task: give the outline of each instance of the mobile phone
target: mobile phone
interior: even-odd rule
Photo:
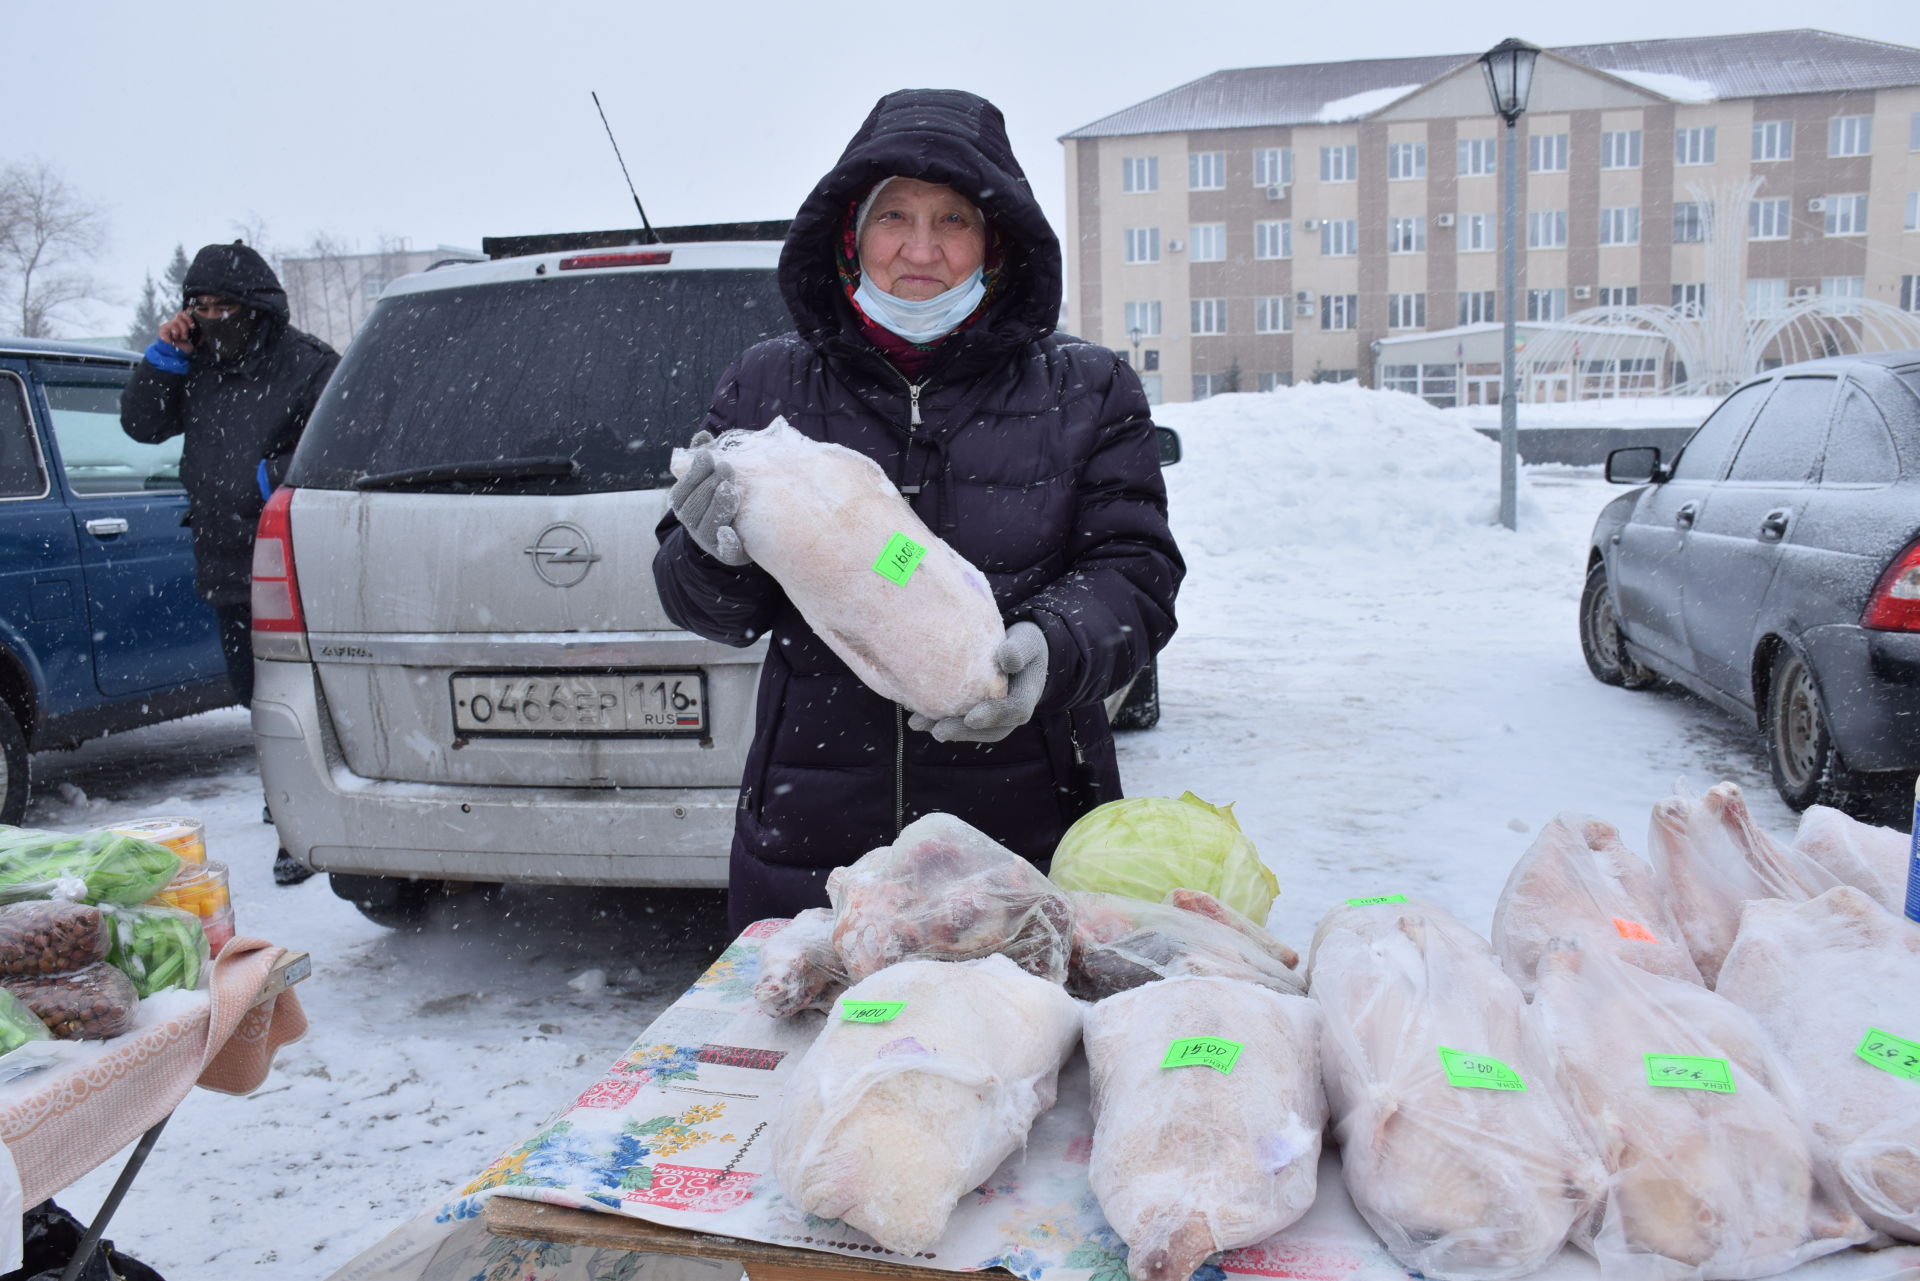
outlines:
[[[188,336],[191,343],[196,347],[200,346],[203,337],[201,328],[197,320],[190,318]]]

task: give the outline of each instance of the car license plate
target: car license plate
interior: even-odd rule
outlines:
[[[549,736],[606,735],[707,737],[706,676],[701,669],[648,669],[610,672],[557,671],[452,675],[451,686],[455,731],[462,735],[504,734]]]

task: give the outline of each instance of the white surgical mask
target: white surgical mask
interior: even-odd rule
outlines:
[[[976,268],[967,279],[950,289],[928,299],[915,301],[898,298],[873,286],[870,276],[863,275],[854,297],[862,311],[873,321],[910,342],[924,344],[951,332],[970,316],[985,296],[984,269]]]

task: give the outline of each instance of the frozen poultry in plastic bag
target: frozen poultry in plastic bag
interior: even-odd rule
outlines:
[[[1553,1051],[1556,1074],[1610,1172],[1604,1207],[1575,1238],[1594,1255],[1606,1280],[1703,1281],[1767,1276],[1867,1239],[1868,1228],[1844,1208],[1830,1179],[1813,1162],[1810,1131],[1787,1078],[1760,1028],[1745,1011],[1705,987],[1635,969],[1606,950],[1556,942],[1541,959],[1538,993],[1529,1014],[1536,1037]],[[1653,1074],[1697,1065],[1649,1064],[1647,1054],[1725,1061],[1731,1091],[1654,1085]]]
[[[1275,937],[1263,926],[1206,891],[1177,888],[1166,893],[1162,902],[1212,919],[1235,930],[1289,969],[1297,968],[1299,960],[1298,953]]]
[[[1074,908],[1074,930],[1068,980],[1069,992],[1082,999],[1099,1000],[1155,980],[1180,976],[1215,976],[1245,980],[1285,994],[1304,995],[1305,980],[1244,934],[1213,917],[1171,906],[1102,893],[1068,892]]]
[[[761,944],[759,973],[752,994],[757,1008],[770,1017],[783,1018],[807,1009],[826,1010],[847,983],[846,972],[832,941],[834,919],[831,909],[815,908],[799,912],[787,926]]]
[[[1900,1042],[1920,1041],[1920,928],[1880,908],[1863,890],[1843,885],[1802,904],[1767,899],[1748,904],[1738,938],[1722,969],[1718,992],[1750,1012],[1768,1034],[1802,1087],[1801,1096],[1822,1153],[1836,1169],[1854,1210],[1875,1228],[1906,1242],[1920,1242],[1920,1054]]]
[[[1319,1066],[1319,1009],[1309,1000],[1224,978],[1172,978],[1109,997],[1086,1012],[1085,1041],[1091,1072],[1095,1121],[1089,1179],[1108,1222],[1129,1247],[1128,1270],[1134,1281],[1185,1281],[1213,1254],[1263,1241],[1295,1222],[1313,1204],[1326,1107]],[[1193,1038],[1220,1038],[1241,1046],[1229,1073],[1206,1066],[1162,1067],[1169,1046]]]
[[[1322,1008],[1324,1077],[1348,1189],[1357,1208],[1403,1265],[1434,1278],[1492,1281],[1528,1275],[1552,1258],[1597,1196],[1603,1174],[1585,1136],[1576,1130],[1541,1058],[1522,1035],[1523,996],[1479,936],[1437,907],[1408,903],[1337,909],[1322,921],[1313,942],[1309,970],[1310,994]],[[1505,1065],[1518,1075],[1523,1090],[1468,1088],[1449,1083],[1441,1048]]]
[[[1077,1043],[1081,1026],[1079,1006],[1060,986],[1024,973],[1001,955],[970,962],[904,961],[857,984],[842,997],[839,1008],[873,1002],[904,1002],[890,1022],[851,1022],[832,1013],[794,1071],[772,1133],[772,1167],[784,1193],[806,1213],[843,1220],[892,1250],[909,1256],[938,1242],[958,1200],[989,1177],[1004,1158],[1022,1145],[1034,1120],[1054,1102],[1057,1072]]]
[[[1065,981],[1072,938],[1071,901],[1035,867],[960,819],[936,812],[909,824],[891,846],[883,846],[831,874],[826,887],[836,915],[832,941],[854,983],[900,961],[917,958],[963,960],[1001,953],[1029,972],[1058,983]]]
[[[1552,939],[1579,937],[1594,946],[1604,946],[1641,969],[1696,983],[1702,982],[1680,929],[1649,866],[1623,845],[1615,828],[1599,820],[1569,813],[1548,821],[1512,871],[1494,910],[1491,943],[1504,969],[1530,998],[1534,993],[1537,962]]]
[[[1904,911],[1911,843],[1908,835],[1895,829],[1860,822],[1838,809],[1814,804],[1803,812],[1793,849],[1819,866],[1839,883],[1861,889],[1892,914],[1901,915]]]
[[[1754,824],[1738,785],[1722,781],[1697,798],[1678,794],[1654,805],[1648,843],[1657,874],[1667,885],[1673,912],[1704,982],[1712,987],[1720,965],[1737,934],[1742,906],[1753,899],[1778,898],[1795,901],[1811,898],[1839,883],[1810,859],[1773,841]]]

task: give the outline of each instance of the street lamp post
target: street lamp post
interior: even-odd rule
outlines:
[[[1140,327],[1136,326],[1126,331],[1132,345],[1133,367],[1137,374],[1140,367],[1140,344],[1144,334]]]
[[[1501,396],[1501,473],[1500,522],[1511,531],[1517,528],[1517,383],[1515,366],[1517,122],[1526,109],[1538,47],[1510,37],[1481,56],[1480,61],[1494,109],[1506,125],[1503,167],[1504,203],[1502,218],[1503,262],[1503,330]]]

